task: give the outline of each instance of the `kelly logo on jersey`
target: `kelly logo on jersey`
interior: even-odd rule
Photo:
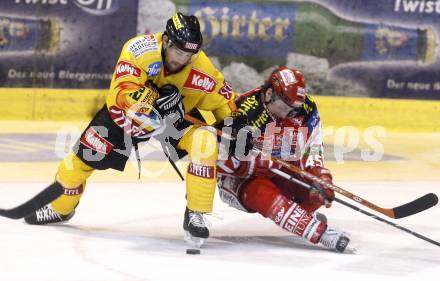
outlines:
[[[216,85],[216,82],[214,78],[202,72],[195,69],[191,69],[191,71],[184,85],[184,88],[203,91],[207,93],[209,93],[213,91]]]
[[[151,64],[148,67],[147,71],[147,75],[151,77],[153,76],[157,76],[160,72],[161,66],[161,62],[155,62]]]
[[[105,154],[109,154],[113,148],[113,145],[101,136],[99,134],[93,127],[90,127],[86,132],[80,139],[80,143],[89,148],[95,151]]]
[[[137,67],[130,63],[125,61],[120,61],[117,63],[116,72],[116,79],[118,79],[127,75],[132,75],[136,77],[140,77],[141,75],[141,70]]]

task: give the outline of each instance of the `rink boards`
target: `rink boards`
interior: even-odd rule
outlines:
[[[351,126],[362,129],[372,126],[382,126],[389,130],[411,132],[440,132],[440,101],[416,100],[389,99],[352,97],[318,96],[312,95],[316,102],[325,126],[332,126],[336,127]],[[105,100],[106,90],[41,89],[37,88],[0,88],[0,107],[2,111],[0,115],[0,120],[55,121],[85,121],[89,121],[97,110],[102,106]],[[7,124],[1,124],[0,128],[6,132],[15,129]],[[32,131],[32,128],[26,127],[24,132]]]
[[[365,130],[346,131],[341,135],[341,129],[331,130],[327,128],[328,134],[325,138],[325,150],[326,164],[333,172],[335,181],[342,180],[440,180],[440,133],[412,133],[385,131],[385,135],[375,137],[376,147],[372,146],[364,134]],[[9,131],[1,134],[0,143],[0,181],[13,182],[24,180],[47,182],[52,180],[57,168],[58,164],[69,151],[87,123],[41,122],[14,122],[7,125],[13,125]],[[141,177],[145,180],[164,181],[178,181],[179,178],[162,153],[159,143],[152,141],[140,145],[142,161]],[[126,171],[122,173],[117,171],[96,171],[90,180],[97,181],[105,181],[112,180],[135,182],[138,177],[138,168],[133,152],[126,166]],[[374,150],[383,150],[383,156],[373,161],[364,157],[376,152]],[[355,138],[350,133],[355,135],[358,140],[352,148],[345,146],[350,138]],[[177,162],[179,170],[185,172],[187,163],[187,159]],[[26,128],[32,128],[33,134],[21,132]],[[70,132],[67,138],[62,133]]]

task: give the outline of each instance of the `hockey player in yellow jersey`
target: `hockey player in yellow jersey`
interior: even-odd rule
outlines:
[[[203,214],[212,211],[213,200],[216,183],[217,140],[215,134],[187,123],[183,119],[184,113],[197,114],[197,109],[211,111],[219,123],[235,110],[234,98],[235,94],[220,72],[213,65],[201,48],[203,40],[198,20],[195,16],[187,16],[177,13],[167,21],[166,30],[162,33],[137,36],[126,42],[116,64],[105,105],[96,115],[80,137],[72,152],[60,164],[54,185],[61,185],[65,194],[49,204],[25,217],[25,221],[31,224],[44,224],[69,220],[72,216],[85,189],[86,181],[95,169],[101,170],[110,168],[123,171],[133,146],[154,136],[162,141],[168,155],[175,157],[187,153],[190,161],[186,175],[186,190],[187,206],[184,217],[184,228],[187,241],[200,245],[209,235],[209,231],[204,222]]]

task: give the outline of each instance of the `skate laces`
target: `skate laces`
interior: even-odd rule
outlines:
[[[332,249],[336,248],[338,240],[343,234],[343,232],[337,230],[332,228],[327,228],[327,229],[323,234],[319,242],[323,245],[328,248],[332,248]]]
[[[55,218],[62,219],[59,213],[54,210],[48,205],[47,205],[42,208],[36,211],[37,222],[38,221],[49,221],[54,219]]]
[[[205,219],[203,215],[203,213],[196,212],[190,211],[189,214],[189,223],[192,224],[197,227],[206,227],[206,223]]]

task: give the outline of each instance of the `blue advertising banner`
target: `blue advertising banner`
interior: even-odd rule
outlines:
[[[425,56],[417,61],[400,61],[389,62],[383,61],[372,64],[341,65],[332,70],[332,77],[342,77],[361,84],[366,88],[371,96],[405,98],[440,99],[440,55],[439,51],[440,21],[440,1],[397,0],[375,1],[351,0],[322,0],[320,2],[340,14],[353,21],[360,21],[380,24],[385,23],[399,27],[411,28],[426,31],[425,38],[419,39],[417,52],[420,54],[424,52]],[[409,42],[410,36],[401,38]],[[424,44],[425,51],[419,47]],[[392,37],[387,40],[392,41],[396,37]]]
[[[123,1],[119,0],[2,0],[0,4],[0,87],[37,87],[60,88],[107,88],[118,56],[124,42],[136,34],[138,0]]]
[[[255,3],[241,3],[227,4],[216,1],[211,3],[204,1],[199,2],[193,1],[189,7],[188,14],[195,14],[199,18],[204,35],[204,48],[209,54],[237,61],[248,60],[264,60],[266,65],[270,65],[276,60],[281,57],[285,58],[287,53],[291,50],[294,45],[295,35],[295,23],[294,19],[297,14],[295,6],[288,3],[271,3],[267,4]],[[254,65],[260,68],[261,64],[257,64],[253,62]],[[278,18],[273,18],[275,14]]]
[[[440,1],[385,0],[381,1],[369,0],[268,1],[223,1],[175,0],[176,9],[199,17],[206,44],[204,48],[209,55],[218,57],[223,66],[233,62],[242,62],[261,72],[274,65],[301,66],[301,70],[307,74],[308,80],[317,94],[435,99],[440,99],[440,62],[438,58],[438,46],[440,30]],[[326,61],[325,69],[314,62]],[[293,54],[293,59],[288,59]]]

